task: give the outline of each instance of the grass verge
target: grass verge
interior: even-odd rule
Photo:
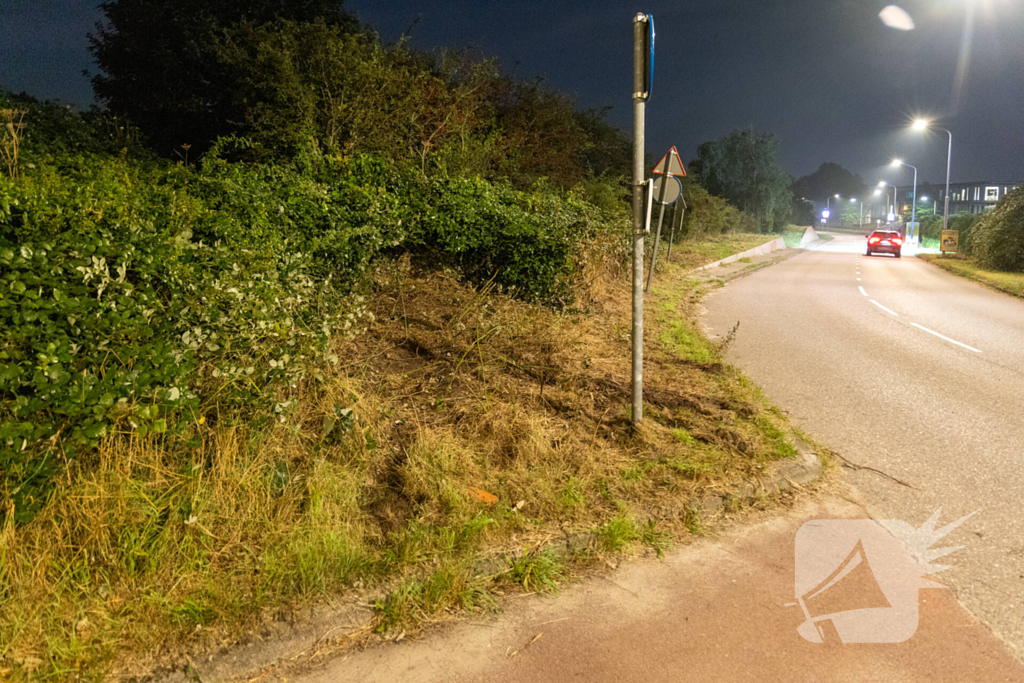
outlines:
[[[642,543],[661,552],[673,534],[703,533],[703,521],[691,514],[675,528],[638,523],[636,511],[691,501],[704,491],[754,476],[775,459],[792,457],[786,420],[738,371],[722,362],[721,349],[700,334],[695,315],[704,287],[681,276],[686,270],[768,241],[765,235],[730,235],[721,239],[678,244],[648,304],[654,312],[647,329],[644,426],[634,431],[628,420],[630,307],[626,273],[612,267],[594,282],[586,310],[562,314],[459,283],[452,274],[419,270],[406,260],[383,265],[374,274],[371,306],[375,319],[366,335],[336,345],[343,362],[302,383],[302,401],[253,420],[204,424],[190,434],[108,439],[92,461],[72,470],[34,522],[0,528],[0,673],[18,680],[92,680],[141,675],[191,653],[245,639],[268,623],[362,590],[374,591],[379,629],[409,628],[459,612],[486,608],[503,583],[532,590],[551,588],[565,572],[562,561],[543,553],[544,540],[567,529],[589,530],[601,541],[583,554],[617,552]],[[480,578],[472,568],[480,557],[498,552],[513,559],[495,576]],[[192,449],[175,440],[195,439]]]
[[[919,254],[918,257],[953,274],[978,282],[998,291],[1018,297],[1024,298],[1024,273],[1012,273],[988,270],[979,267],[970,259],[960,256],[947,256],[932,254]]]
[[[677,265],[685,271],[697,268],[738,253],[748,250],[766,243],[780,235],[764,234],[735,233],[712,237],[681,241],[673,245],[672,256],[672,263]],[[667,241],[663,241],[662,249],[663,255],[659,257],[659,270],[664,262],[664,255],[667,251]]]

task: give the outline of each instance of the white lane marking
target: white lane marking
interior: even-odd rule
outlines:
[[[942,339],[977,353],[982,353],[982,351],[957,341],[927,328],[916,323],[911,323],[911,325]]]
[[[875,300],[871,299],[870,301],[875,305],[894,316],[898,316],[898,314],[890,309],[881,304]]]
[[[866,297],[869,296],[867,292],[864,290],[863,286],[858,286],[858,288],[861,294]]]
[[[857,280],[859,283],[861,280],[861,278],[858,277]]]

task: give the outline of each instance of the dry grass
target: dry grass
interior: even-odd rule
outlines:
[[[378,604],[382,627],[486,603],[486,588],[467,569],[483,550],[520,550],[559,529],[596,529],[610,550],[641,541],[660,548],[664,531],[636,528],[633,511],[666,506],[758,471],[771,460],[791,455],[784,420],[696,329],[692,313],[700,292],[669,265],[648,303],[645,423],[638,431],[629,426],[629,295],[624,272],[593,279],[586,313],[561,314],[458,283],[451,274],[418,272],[405,261],[381,267],[374,280],[372,328],[363,336],[337,348],[343,364],[302,388],[298,411],[270,419],[209,426],[194,449],[168,436],[165,440],[109,441],[94,462],[77,464],[41,516],[28,525],[0,529],[0,672],[20,678],[101,680],[113,671],[121,675],[144,672],[179,652],[222,644],[255,632],[260,624],[361,586],[399,586]],[[526,554],[508,577],[517,584],[543,586],[560,570],[548,558]],[[709,244],[672,253],[686,267],[719,258],[722,250]],[[729,239],[733,253],[754,238]]]

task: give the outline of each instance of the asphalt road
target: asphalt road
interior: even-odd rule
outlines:
[[[865,238],[838,234],[835,239],[727,285],[707,297],[704,321],[710,335],[719,336],[741,323],[726,357],[749,376],[806,431],[853,462],[881,470],[915,487],[908,488],[867,470],[852,471],[848,476],[875,518],[897,518],[919,526],[940,507],[942,524],[981,509],[940,545],[966,545],[942,561],[958,566],[935,577],[953,587],[961,602],[1024,658],[1024,373],[1024,302],[952,276],[914,257],[864,256]]]

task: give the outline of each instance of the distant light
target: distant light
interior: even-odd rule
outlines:
[[[880,188],[885,186],[888,184],[884,181],[880,181],[878,186],[879,186]]]
[[[835,194],[834,197],[836,198],[840,198],[840,194]]]
[[[922,119],[917,119],[913,124],[913,129],[920,131],[927,129],[929,124],[929,121]]]
[[[823,210],[822,213],[822,219],[826,219],[830,217],[830,211],[828,210]]]
[[[922,196],[921,199],[921,201],[928,201],[928,196]]]
[[[857,201],[857,197],[856,199],[855,197],[850,199],[851,203],[855,202]]]
[[[876,189],[873,194],[876,195],[876,196],[881,194],[881,190],[880,189]]]
[[[879,16],[885,25],[898,30],[907,31],[913,30],[915,27],[914,21],[906,11],[896,5],[891,5],[884,8],[879,14]]]
[[[902,165],[903,164],[902,160],[898,159],[894,159],[891,165],[894,167],[898,167]]]

